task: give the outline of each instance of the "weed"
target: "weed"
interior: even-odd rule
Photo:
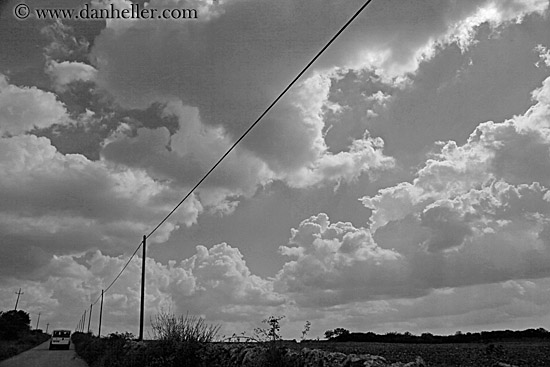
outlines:
[[[286,316],[271,316],[266,319],[262,320],[262,323],[266,323],[270,326],[267,328],[257,328],[254,330],[258,340],[261,341],[269,341],[274,342],[282,339],[279,334],[280,330],[280,321]]]
[[[165,340],[177,342],[183,342],[206,343],[214,341],[218,333],[221,326],[207,324],[204,319],[195,316],[183,315],[178,317],[171,313],[163,312],[157,315],[151,321],[154,339],[161,340]]]
[[[305,326],[304,324],[304,329],[302,331],[301,341],[304,341],[306,336],[307,336],[308,332],[310,331],[311,323],[310,321],[306,321]]]

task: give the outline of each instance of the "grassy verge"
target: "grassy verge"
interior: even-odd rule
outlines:
[[[77,333],[72,336],[77,354],[88,363],[89,367],[104,367],[108,366],[127,367],[157,366],[170,367],[182,366],[197,367],[211,367],[222,366],[220,356],[213,344],[205,342],[165,340],[160,340],[141,342],[133,340],[131,334],[112,334],[104,339],[85,334]]]
[[[216,342],[219,326],[206,323],[203,319],[187,315],[178,317],[166,312],[155,317],[152,321],[153,336],[155,340],[147,341],[136,341],[130,333],[119,334],[114,333],[105,338],[95,337],[89,334],[75,333],[72,338],[77,354],[88,363],[89,367],[158,367],[223,367],[242,366],[244,360],[248,360],[246,366],[263,367],[294,367],[296,363],[287,363],[285,351],[277,338],[267,333],[273,341],[245,344]]]
[[[19,338],[15,340],[0,340],[0,361],[7,359],[12,357],[36,346],[48,340],[50,336],[46,334],[39,332],[30,332],[23,335]]]
[[[92,367],[116,366],[121,367],[161,366],[165,367],[178,366],[200,367],[204,366],[213,367],[221,365],[218,359],[220,355],[214,349],[212,342],[216,337],[220,326],[207,324],[203,319],[187,315],[178,317],[169,313],[161,313],[151,320],[155,340],[146,342],[135,341],[132,334],[128,333],[121,334],[117,333],[111,334],[106,338],[98,338],[88,334],[78,333],[73,334],[73,340],[77,354],[82,358]]]

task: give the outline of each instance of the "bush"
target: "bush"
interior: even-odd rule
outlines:
[[[5,312],[0,312],[0,339],[5,340],[14,340],[29,332],[30,328],[30,317],[28,313],[21,310],[18,311],[12,310]]]
[[[105,338],[98,338],[84,333],[74,333],[73,340],[77,353],[92,367],[153,367],[157,366],[168,367],[174,366],[191,367],[222,366],[221,358],[217,350],[210,342],[214,341],[221,326],[207,324],[204,319],[187,315],[178,317],[167,313],[161,313],[151,320],[155,341],[140,342],[133,340],[134,336],[130,333],[114,333]]]
[[[195,316],[183,315],[177,317],[173,314],[167,313],[160,313],[151,320],[154,339],[166,341],[178,342],[207,343],[215,340],[220,329],[220,325],[211,325],[206,323],[204,319]]]
[[[202,318],[187,314],[178,317],[173,314],[166,312],[162,312],[157,315],[151,321],[154,339],[158,340],[154,347],[154,351],[155,358],[152,365],[175,366],[211,366],[217,364],[215,354],[208,344],[216,340],[221,325],[215,325],[209,324]],[[163,351],[172,351],[167,353]]]
[[[95,366],[99,364],[97,364],[102,358],[106,354],[105,343],[98,337],[94,337],[90,334],[86,334],[77,332],[72,335],[72,341],[75,347],[75,352],[91,366]]]

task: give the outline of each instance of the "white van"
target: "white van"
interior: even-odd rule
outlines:
[[[49,349],[55,349],[60,348],[69,349],[70,345],[71,330],[54,330],[52,334],[52,339],[51,337]]]

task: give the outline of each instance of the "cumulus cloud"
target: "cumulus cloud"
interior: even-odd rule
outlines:
[[[339,223],[331,224],[324,213],[306,220],[292,233],[291,246],[282,246],[281,253],[296,259],[286,263],[277,276],[277,286],[294,295],[298,303],[304,305],[334,305],[357,301],[374,300],[381,296],[389,298],[414,298],[427,295],[434,289],[493,283],[522,278],[545,278],[549,273],[550,249],[547,245],[547,235],[550,222],[550,148],[548,94],[549,77],[533,94],[535,102],[525,114],[501,123],[481,123],[461,147],[454,142],[439,143],[439,153],[433,153],[411,183],[405,182],[380,190],[377,195],[360,199],[373,213],[366,228],[355,228],[351,224]]]
[[[547,277],[549,272],[546,265],[550,258],[550,253],[546,237],[550,220],[550,191],[536,183],[515,186],[499,181],[478,189],[472,189],[451,199],[441,199],[407,214],[404,218],[392,221],[379,228],[373,237],[368,228],[358,229],[347,223],[330,223],[324,214],[305,220],[293,233],[290,244],[281,248],[282,254],[296,259],[286,263],[277,276],[276,289],[293,297],[299,305],[309,307],[327,307],[380,299],[419,298],[427,295],[435,289],[501,282],[511,279]]]
[[[173,135],[165,128],[150,129],[144,128],[138,129],[136,136],[130,136],[123,130],[108,138],[102,151],[102,156],[107,160],[128,166],[146,169],[154,179],[165,180],[169,179],[179,187],[193,187],[202,177],[230,147],[230,142],[224,134],[222,128],[215,128],[201,124],[199,115],[196,108],[184,106],[178,101],[172,101],[165,106],[164,114],[177,117],[179,124],[179,130]],[[272,175],[263,162],[248,153],[237,148],[212,175],[201,188],[203,196],[214,195],[213,190],[226,190],[226,195],[252,195],[255,191],[257,185],[265,183],[271,179]]]
[[[208,249],[203,246],[197,246],[195,255],[181,262],[171,261],[167,264],[162,264],[150,258],[146,261],[146,313],[151,317],[162,310],[179,314],[189,312],[194,315],[200,315],[207,318],[209,322],[233,322],[265,318],[265,309],[273,309],[283,304],[286,299],[273,291],[272,283],[251,273],[238,249],[222,243]],[[31,294],[31,299],[39,298],[39,305],[48,305],[50,310],[46,317],[54,318],[64,312],[77,317],[81,306],[95,302],[103,289],[107,287],[127,261],[126,256],[112,257],[98,250],[76,255],[65,255],[53,256],[43,269],[41,281],[27,281],[29,285],[25,290]],[[105,295],[103,315],[104,331],[125,330],[128,325],[136,325],[137,313],[140,301],[140,283],[135,281],[141,275],[141,259],[136,257],[130,263],[120,278]],[[98,304],[92,317],[97,320]]]
[[[548,48],[544,46],[539,44],[535,49],[539,54],[540,60],[540,62],[544,63],[545,65],[550,67],[550,50],[548,50]],[[536,66],[540,66],[540,65],[539,61],[538,63],[537,61]]]
[[[400,286],[407,277],[408,271],[401,255],[393,250],[380,248],[374,241],[368,229],[359,229],[348,223],[330,223],[325,213],[302,221],[298,229],[293,230],[289,246],[281,246],[281,254],[296,258],[296,260],[287,262],[277,276],[276,289],[295,295],[298,304],[313,306],[326,306],[348,302],[356,298],[362,299],[366,297],[372,299],[386,295],[387,291],[409,293],[408,289]]]
[[[35,87],[21,87],[10,84],[5,76],[0,73],[0,135],[18,135],[35,128],[44,128],[56,124],[64,123],[68,121],[67,113],[63,103],[57,100],[56,96],[50,92],[43,91]]]
[[[51,42],[44,47],[44,55],[48,61],[65,61],[82,62],[87,61],[89,42],[84,38],[78,38],[73,34],[74,28],[57,19],[56,21],[43,27],[40,31],[42,35],[46,37]]]
[[[491,180],[500,180],[513,184],[528,184],[536,182],[546,186],[550,185],[550,169],[548,157],[550,148],[548,95],[550,95],[550,78],[546,78],[542,87],[538,88],[532,93],[535,103],[525,114],[501,123],[488,122],[480,124],[471,135],[466,144],[459,146],[453,141],[439,144],[441,148],[440,152],[433,155],[418,172],[412,183],[403,183],[380,190],[379,194],[373,197],[363,197],[362,202],[374,211],[371,218],[373,231],[391,221],[399,220],[439,199],[453,198],[474,189],[478,189]]]
[[[66,110],[52,93],[10,85],[5,77],[0,78],[0,124],[4,138],[0,139],[0,219],[0,272],[4,287],[23,281],[30,300],[56,317],[54,309],[65,309],[94,300],[127,260],[118,254],[132,250],[143,233],[156,224],[252,122],[362,2],[357,0],[327,4],[314,1],[170,1],[152,0],[147,7],[198,7],[200,18],[192,21],[111,20],[93,43],[92,55],[88,59],[88,42],[71,36],[71,29],[58,22],[42,30],[52,41],[45,49],[47,70],[56,91],[65,92],[74,81],[92,81],[124,108],[146,109],[151,106],[171,124],[141,124],[129,117],[113,123],[98,136],[103,141],[100,159],[93,162],[80,155],[61,154],[48,139],[18,134],[64,121]],[[230,245],[198,246],[190,259],[163,264],[147,259],[148,314],[164,308],[204,315],[213,321],[260,320],[272,311],[292,310],[292,319],[315,317],[328,328],[366,320],[383,331],[398,328],[443,328],[491,320],[498,324],[501,314],[522,317],[529,307],[546,316],[550,253],[549,78],[532,93],[534,104],[526,113],[504,122],[480,124],[466,142],[442,141],[411,180],[392,185],[361,199],[373,214],[364,226],[330,220],[327,214],[312,215],[293,230],[289,244],[279,249],[289,259],[274,279],[258,277],[250,271],[240,251]],[[278,179],[295,189],[331,183],[352,183],[400,164],[383,151],[390,144],[384,134],[376,135],[354,109],[347,117],[358,122],[351,134],[341,134],[332,140],[329,129],[339,123],[349,107],[332,99],[348,74],[362,75],[369,85],[355,94],[368,120],[383,115],[392,105],[396,91],[416,88],[415,72],[449,45],[464,53],[473,47],[480,27],[497,36],[501,26],[547,10],[549,1],[387,1],[374,4],[314,66],[156,235],[151,242],[163,242],[181,225],[192,225],[204,210],[231,213],[241,197],[252,197],[258,188]],[[134,260],[106,297],[106,318],[119,331],[134,323],[139,297],[139,258]],[[473,299],[469,306],[484,311],[474,315],[462,300]],[[435,321],[429,315],[445,315],[451,322]],[[117,7],[128,7],[129,1],[116,0]],[[547,49],[537,49],[546,64]],[[94,0],[94,6],[105,6],[108,2]]]
[[[256,118],[300,68],[359,6],[359,1],[328,5],[310,1],[282,5],[267,1],[257,2],[245,1],[220,3],[175,1],[170,6],[192,5],[200,8],[200,17],[194,22],[163,21],[161,28],[155,20],[109,21],[107,27],[95,41],[92,51],[99,85],[114,95],[118,102],[127,107],[142,108],[154,102],[176,101],[186,108],[196,108],[202,124],[219,128],[224,140],[231,142]],[[342,69],[374,70],[374,74],[392,83],[416,71],[420,62],[429,58],[443,45],[458,43],[464,48],[471,43],[477,27],[488,22],[495,28],[509,21],[521,21],[526,14],[543,12],[549,4],[540,0],[527,3],[480,1],[468,1],[455,5],[445,2],[437,5],[421,3],[369,8],[364,17],[351,27],[306,77],[264,119],[242,143],[241,154],[249,157],[250,170],[259,173],[257,166],[265,165],[257,182],[265,182],[265,176],[282,179],[292,186],[305,187],[327,182],[352,182],[362,174],[392,167],[394,162],[383,154],[383,145],[380,138],[365,138],[348,142],[342,152],[331,154],[324,138],[326,108],[331,108],[328,99],[331,82]],[[389,97],[376,94],[372,96],[382,105]],[[169,34],[175,35],[170,43],[157,42]],[[414,24],[410,23],[411,12],[418,16]],[[391,29],[382,22],[392,18]],[[124,155],[122,142],[116,155]],[[127,3],[120,1],[115,6],[128,7]],[[153,7],[161,3],[153,1],[147,5]],[[141,51],[145,48],[149,51],[146,57]],[[325,19],[332,19],[328,27]],[[115,150],[115,141],[109,150]],[[274,173],[265,175],[266,169]]]
[[[80,155],[61,155],[48,139],[28,135],[0,139],[0,166],[3,173],[0,179],[0,225],[3,241],[2,272],[34,275],[30,270],[44,263],[51,254],[77,253],[93,247],[117,252],[133,244],[147,232],[169,212],[181,194],[162,183],[154,181],[144,171],[111,167],[104,161],[91,161]],[[166,240],[170,232],[182,224],[190,225],[195,222],[203,207],[193,195],[154,237],[153,241],[162,242]],[[39,248],[37,255],[26,257]],[[35,260],[37,264],[27,264]]]
[[[87,64],[76,62],[71,62],[67,61],[59,62],[52,60],[47,64],[46,73],[50,75],[54,83],[54,87],[56,91],[61,92],[65,91],[69,83],[76,81],[93,81],[97,72],[95,68]]]

